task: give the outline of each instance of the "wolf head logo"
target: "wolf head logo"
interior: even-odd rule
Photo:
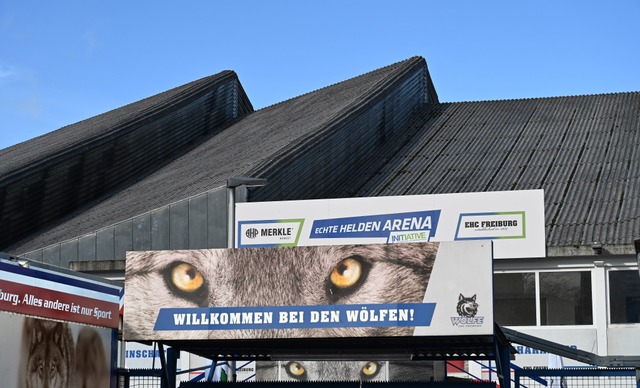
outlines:
[[[478,309],[478,305],[476,302],[476,294],[471,297],[466,297],[460,294],[457,306],[457,312],[460,317],[465,317],[469,318],[474,317],[477,313]]]

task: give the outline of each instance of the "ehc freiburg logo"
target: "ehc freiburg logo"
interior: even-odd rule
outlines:
[[[249,228],[245,233],[246,237],[252,239],[257,237],[259,233],[258,229],[254,228]]]
[[[479,304],[476,301],[476,294],[471,297],[466,297],[460,293],[456,309],[458,317],[451,317],[451,321],[454,326],[471,327],[479,326],[483,324],[484,318],[483,316],[477,316]]]

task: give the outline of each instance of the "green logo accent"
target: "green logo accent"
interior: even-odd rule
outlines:
[[[297,246],[300,237],[304,222],[304,219],[285,219],[283,220],[278,220],[278,223],[298,223],[298,230],[294,241],[290,243],[278,244],[276,245],[279,247],[288,247]]]
[[[522,220],[521,223],[522,223],[521,228],[522,233],[518,236],[506,236],[496,237],[496,239],[519,239],[526,238],[526,226],[525,211],[515,211],[511,212],[499,212],[495,214],[506,215],[520,215]]]

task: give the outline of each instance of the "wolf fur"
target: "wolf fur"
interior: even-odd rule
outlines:
[[[395,361],[387,362],[363,361],[256,361],[256,381],[263,381],[382,381],[432,381],[434,377],[434,361]],[[306,372],[301,376],[291,375],[290,370],[292,362],[298,364]],[[370,368],[369,363],[374,363],[378,369],[376,374],[372,376],[367,375],[363,370]]]
[[[18,388],[67,388],[73,385],[74,352],[73,339],[69,325],[65,323],[38,319],[27,317],[24,321],[22,335],[22,345],[20,365],[18,373],[19,379]]]
[[[301,329],[212,331],[206,334],[196,331],[173,331],[153,332],[153,324],[161,307],[285,306],[294,305],[367,304],[422,302],[437,250],[437,243],[366,245],[208,250],[129,252],[126,262],[124,335],[126,340],[165,339],[202,339],[207,334],[209,339],[319,337],[356,337],[402,335],[411,335],[413,327],[315,328]],[[344,259],[355,256],[363,265],[362,280],[352,292],[333,294],[328,280],[335,266]],[[191,294],[176,292],[167,273],[176,263],[187,263],[200,273],[204,282],[201,291]]]
[[[280,362],[268,361],[260,361],[256,363],[256,381],[324,381],[328,380],[339,381],[386,381],[386,364],[374,361],[284,361]],[[295,369],[304,371],[298,375],[291,372],[295,365]],[[367,369],[371,374],[366,373]]]
[[[76,388],[108,388],[110,381],[109,361],[104,348],[102,339],[96,330],[88,327],[84,327],[79,332],[76,345],[76,358],[74,378]]]

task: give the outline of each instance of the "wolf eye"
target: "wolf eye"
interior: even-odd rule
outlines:
[[[330,280],[332,285],[340,289],[345,289],[354,286],[359,280],[362,274],[362,264],[357,260],[353,258],[346,258],[339,262],[333,269],[330,275]]]
[[[364,258],[356,256],[351,256],[343,259],[334,266],[329,275],[327,281],[327,295],[329,299],[335,301],[337,298],[345,296],[357,290],[364,281],[370,266]]]
[[[193,293],[199,290],[204,283],[204,279],[201,273],[195,268],[189,264],[185,263],[180,263],[172,267],[170,278],[173,285],[180,291],[188,293]]]
[[[380,366],[377,362],[369,361],[362,367],[361,372],[361,377],[364,379],[370,379],[374,377],[378,374],[380,370]]]
[[[306,377],[306,371],[304,367],[301,363],[293,361],[289,362],[285,365],[285,367],[286,373],[291,377],[297,379],[305,379]]]
[[[165,268],[162,272],[166,284],[173,294],[184,299],[195,303],[204,307],[207,301],[207,291],[208,289],[206,280],[200,271],[195,267],[190,264],[183,262],[176,262]]]

